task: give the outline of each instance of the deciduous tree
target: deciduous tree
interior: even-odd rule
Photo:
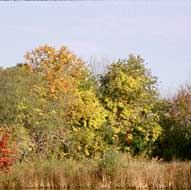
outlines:
[[[159,124],[159,118],[157,113],[155,109],[155,104],[158,100],[158,96],[156,82],[157,82],[156,78],[152,76],[150,72],[143,63],[143,59],[139,56],[130,55],[129,60],[120,60],[115,63],[111,64],[108,68],[107,72],[101,76],[100,85],[101,100],[105,108],[109,112],[108,121],[108,127],[111,127],[113,131],[113,143],[117,143],[123,151],[131,152],[133,154],[139,154],[145,152],[149,152],[152,144],[157,138],[161,131],[161,128]]]

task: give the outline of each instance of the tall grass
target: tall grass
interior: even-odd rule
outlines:
[[[178,189],[183,188],[191,188],[191,162],[180,162],[176,161],[169,163],[161,162],[154,160],[132,159],[127,157],[127,156],[109,152],[100,160],[87,160],[77,161],[69,159],[67,160],[44,160],[38,159],[28,163],[17,163],[10,173],[5,174],[1,173],[0,178],[0,187],[3,189],[16,188],[14,189],[27,188],[48,188],[55,189],[68,188],[66,189],[75,188],[144,188],[151,189],[155,188],[159,189],[164,188],[174,188]]]

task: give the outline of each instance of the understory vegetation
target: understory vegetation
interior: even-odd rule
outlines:
[[[26,53],[24,62],[13,67],[5,68],[0,68],[0,184],[1,188],[19,187],[53,187],[57,188],[82,187],[104,187],[111,188],[115,187],[156,188],[172,188],[176,187],[185,188],[191,187],[191,144],[191,88],[190,84],[182,86],[175,95],[169,99],[161,98],[158,91],[157,79],[144,64],[144,60],[139,56],[131,55],[126,59],[121,59],[108,65],[106,71],[101,74],[95,75],[83,60],[79,58],[66,47],[62,47],[57,50],[51,46],[45,45]]]

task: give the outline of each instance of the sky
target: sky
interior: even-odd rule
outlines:
[[[191,80],[191,0],[125,0],[121,1],[117,0],[113,1],[106,0],[104,1],[82,1],[30,2],[23,1],[13,2],[0,2],[0,53],[1,57],[0,64],[1,67],[9,67],[24,61],[23,57],[26,51],[30,51],[35,48],[41,45],[47,44],[57,48],[64,45],[70,49],[77,55],[87,61],[94,59],[98,60],[103,60],[104,64],[109,63],[120,58],[128,58],[129,54],[141,55],[145,62],[147,67],[150,68],[153,74],[158,77],[160,91],[162,95],[167,96],[173,94],[180,85]],[[99,62],[97,66],[98,69],[102,67]]]

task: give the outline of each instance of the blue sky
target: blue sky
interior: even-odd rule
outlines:
[[[191,2],[188,0],[128,0],[121,1],[117,0],[115,1],[101,1],[49,2],[0,2],[0,49],[1,55],[0,66],[5,67],[11,66],[23,61],[23,56],[25,53],[40,45],[47,44],[57,47],[63,45],[67,46],[79,56],[88,61],[93,56],[99,60],[103,58],[109,60],[114,60],[120,58],[126,58],[130,53],[139,54],[144,58],[147,65],[151,69],[153,74],[158,77],[161,94],[166,95],[175,92],[176,88],[186,81],[191,81]]]

